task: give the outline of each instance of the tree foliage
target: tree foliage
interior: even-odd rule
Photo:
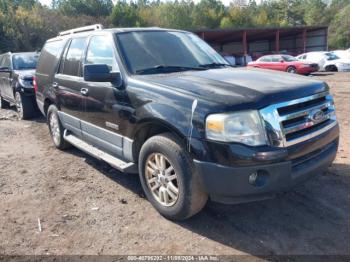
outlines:
[[[330,25],[329,42],[331,48],[350,48],[350,0],[263,0],[258,3],[254,0],[231,0],[230,6],[224,6],[220,0],[201,0],[196,3],[192,0],[176,0],[172,1],[148,0],[117,1],[113,4],[112,0],[53,0],[50,7],[42,6],[39,0],[0,0],[0,51],[27,51],[40,49],[45,40],[56,35],[60,31],[96,23],[101,23],[108,27],[160,26],[161,27],[183,29],[214,28],[227,28],[282,27],[306,25]]]

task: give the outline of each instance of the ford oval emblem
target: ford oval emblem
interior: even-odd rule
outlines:
[[[311,115],[311,119],[316,122],[319,122],[325,120],[326,117],[324,112],[321,110],[320,110],[316,112]]]

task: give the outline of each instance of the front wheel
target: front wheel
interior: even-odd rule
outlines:
[[[191,157],[175,136],[169,133],[166,133],[149,138],[141,148],[139,159],[139,173],[142,186],[145,193],[148,199],[161,215],[169,219],[176,220],[182,220],[192,216],[200,211],[206,203],[208,197],[201,185],[198,175],[195,171]]]
[[[287,72],[289,73],[296,74],[297,72],[296,68],[292,66],[291,66],[287,68]]]
[[[26,96],[18,92],[16,92],[15,95],[15,104],[18,115],[20,119],[24,120],[33,117],[35,111],[32,97],[28,96]]]

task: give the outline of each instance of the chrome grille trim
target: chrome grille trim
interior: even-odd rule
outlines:
[[[327,92],[323,92],[314,95],[272,105],[260,110],[260,115],[263,120],[269,141],[272,146],[283,147],[287,147],[308,140],[325,132],[337,125],[333,97]],[[282,111],[284,113],[278,113]]]

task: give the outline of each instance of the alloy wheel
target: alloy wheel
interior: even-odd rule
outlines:
[[[15,103],[16,109],[18,114],[21,119],[23,118],[23,109],[21,96],[17,91],[15,94]]]
[[[51,135],[55,144],[58,145],[60,144],[61,135],[60,131],[59,122],[57,114],[53,113],[50,114],[49,122]]]
[[[152,153],[147,159],[145,167],[145,173],[147,185],[151,192],[154,198],[162,205],[168,207],[175,205],[179,197],[179,184],[177,175],[173,166],[169,160],[161,153]]]

